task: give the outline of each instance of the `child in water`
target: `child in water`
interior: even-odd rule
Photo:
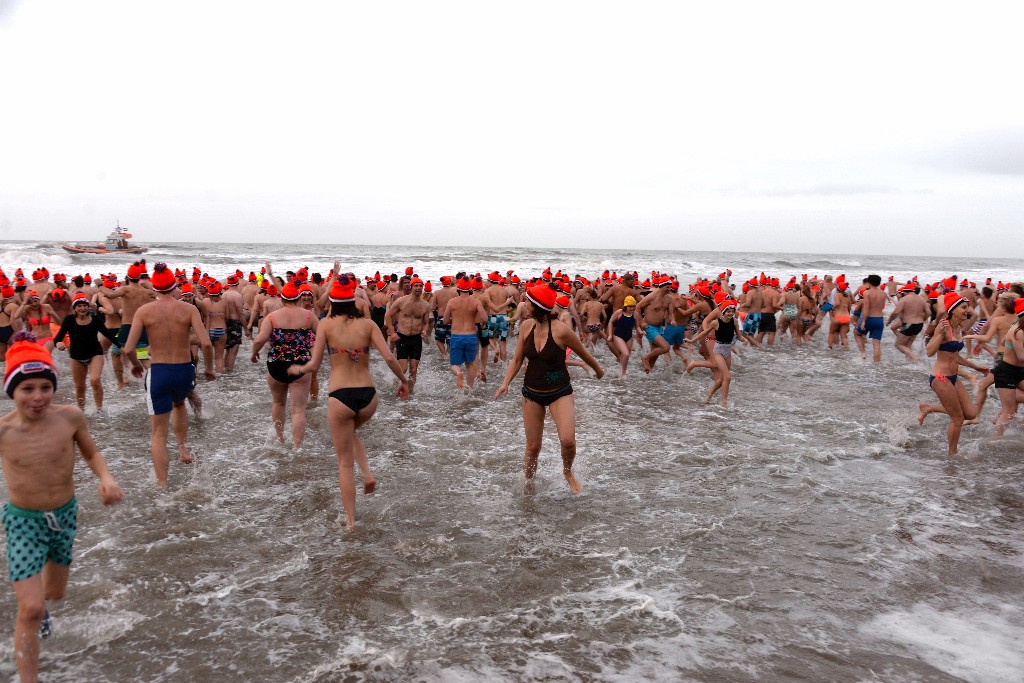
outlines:
[[[0,419],[0,452],[10,500],[3,508],[2,519],[7,535],[7,567],[18,604],[14,640],[16,666],[22,681],[37,681],[40,637],[48,637],[51,628],[45,600],[60,600],[64,595],[68,580],[72,546],[76,531],[77,502],[74,495],[75,445],[100,481],[100,496],[107,506],[121,501],[123,493],[109,471],[88,430],[83,411],[78,407],[52,404],[58,376],[50,352],[38,344],[29,332],[16,333],[6,354],[4,390],[14,402],[15,409]]]

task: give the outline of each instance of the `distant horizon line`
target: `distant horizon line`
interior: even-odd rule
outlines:
[[[480,250],[525,250],[542,251],[546,250],[594,252],[670,253],[677,254],[695,253],[718,254],[759,254],[783,256],[833,256],[883,258],[920,258],[961,259],[985,259],[1019,261],[1024,261],[1024,258],[999,256],[940,256],[925,254],[871,254],[865,253],[831,252],[766,251],[750,250],[664,249],[636,249],[584,247],[531,247],[504,245],[494,246],[455,244],[434,245],[393,243],[389,244],[369,244],[314,242],[270,241],[244,242],[189,240],[190,241],[153,241],[137,244],[149,248],[164,246],[184,246],[208,244],[249,246],[256,245],[321,246],[343,246],[351,248],[384,248],[391,247],[437,249],[454,248]],[[72,243],[59,240],[21,239],[5,239],[0,236],[0,243],[51,245],[55,248]]]

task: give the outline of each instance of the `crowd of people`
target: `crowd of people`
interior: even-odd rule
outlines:
[[[224,277],[138,261],[121,274],[53,276],[42,266],[27,277],[19,268],[12,279],[0,270],[0,349],[5,355],[4,388],[15,408],[0,420],[0,448],[10,499],[2,515],[8,538],[8,570],[19,604],[14,643],[22,678],[31,680],[38,663],[38,636],[49,631],[46,602],[64,595],[77,510],[71,478],[76,447],[99,478],[103,503],[114,504],[123,496],[90,436],[84,411],[90,389],[97,414],[103,415],[103,368],[109,356],[118,390],[126,386],[125,370],[143,380],[151,430],[151,455],[158,488],[169,484],[169,433],[174,431],[179,461],[189,463],[187,406],[202,410],[195,377],[200,366],[207,382],[234,369],[240,349],[249,344],[251,363],[264,362],[276,437],[300,448],[305,440],[307,406],[319,396],[318,371],[328,358],[327,419],[338,463],[340,495],[348,529],[356,525],[356,464],[361,471],[364,494],[377,487],[359,431],[375,414],[379,400],[370,369],[371,348],[379,354],[397,379],[397,396],[414,397],[420,362],[432,341],[448,365],[456,390],[467,391],[487,381],[489,367],[505,373],[493,396],[500,400],[521,370],[525,489],[532,490],[547,414],[556,426],[566,483],[574,495],[583,488],[573,471],[576,420],[569,367],[576,366],[599,379],[605,374],[596,356],[598,347],[606,348],[622,377],[679,360],[686,372],[707,369],[713,379],[704,400],[728,406],[733,356],[739,346],[760,349],[784,342],[847,351],[851,335],[859,357],[880,363],[885,329],[893,331],[894,348],[911,362],[920,362],[914,340],[923,336],[923,352],[935,358],[928,382],[938,402],[919,404],[919,422],[934,412],[949,416],[948,452],[956,454],[963,424],[978,421],[991,385],[1001,402],[994,429],[1001,435],[1024,399],[1024,288],[1018,283],[977,284],[954,276],[929,284],[870,275],[853,284],[844,275],[780,279],[764,274],[734,283],[731,271],[685,283],[666,273],[607,272],[591,278],[549,270],[526,278],[511,271],[444,275],[434,284],[408,267],[403,275],[343,273],[338,262],[325,277],[304,267],[276,275],[270,262],[247,274],[238,269]],[[77,407],[53,405],[59,366],[51,354],[68,353]]]

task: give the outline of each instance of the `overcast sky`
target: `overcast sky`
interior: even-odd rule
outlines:
[[[284,241],[336,243],[683,249],[994,256],[1018,255],[1024,219],[1024,46],[1019,3],[803,2],[322,2],[16,2],[0,0],[0,239],[100,240],[118,219],[141,241]]]

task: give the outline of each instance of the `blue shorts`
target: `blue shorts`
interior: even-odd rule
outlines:
[[[654,345],[656,338],[660,336],[664,338],[665,326],[647,325],[645,331],[646,337],[651,344]]]
[[[663,336],[670,345],[678,346],[683,344],[686,330],[686,326],[676,325],[667,325],[663,334]]]
[[[476,334],[452,334],[450,338],[450,365],[457,366],[474,362],[476,358],[479,344],[478,339]]]
[[[127,340],[131,328],[131,324],[122,324],[119,329],[117,337],[119,345],[123,347]],[[137,348],[145,348],[149,346],[148,341],[148,337],[144,328],[136,345]]]
[[[869,317],[864,320],[863,325],[859,325],[856,330],[858,334],[867,335],[870,339],[881,340],[885,328],[884,317]]]
[[[48,560],[63,566],[69,566],[72,561],[72,546],[76,534],[78,504],[73,496],[69,501],[59,508],[49,511],[28,510],[8,503],[3,507],[2,520],[7,536],[6,557],[10,582],[15,582],[40,574]]]
[[[507,340],[509,331],[509,324],[507,315],[501,314],[493,314],[488,316],[488,329],[490,333],[490,337],[501,340]]]
[[[747,313],[743,323],[742,329],[743,333],[753,337],[758,331],[762,314],[758,312],[759,313]]]
[[[195,385],[195,367],[189,362],[176,364],[160,363],[153,363],[146,375],[145,384],[148,411],[150,415],[158,415],[171,412],[173,405],[183,403]]]

